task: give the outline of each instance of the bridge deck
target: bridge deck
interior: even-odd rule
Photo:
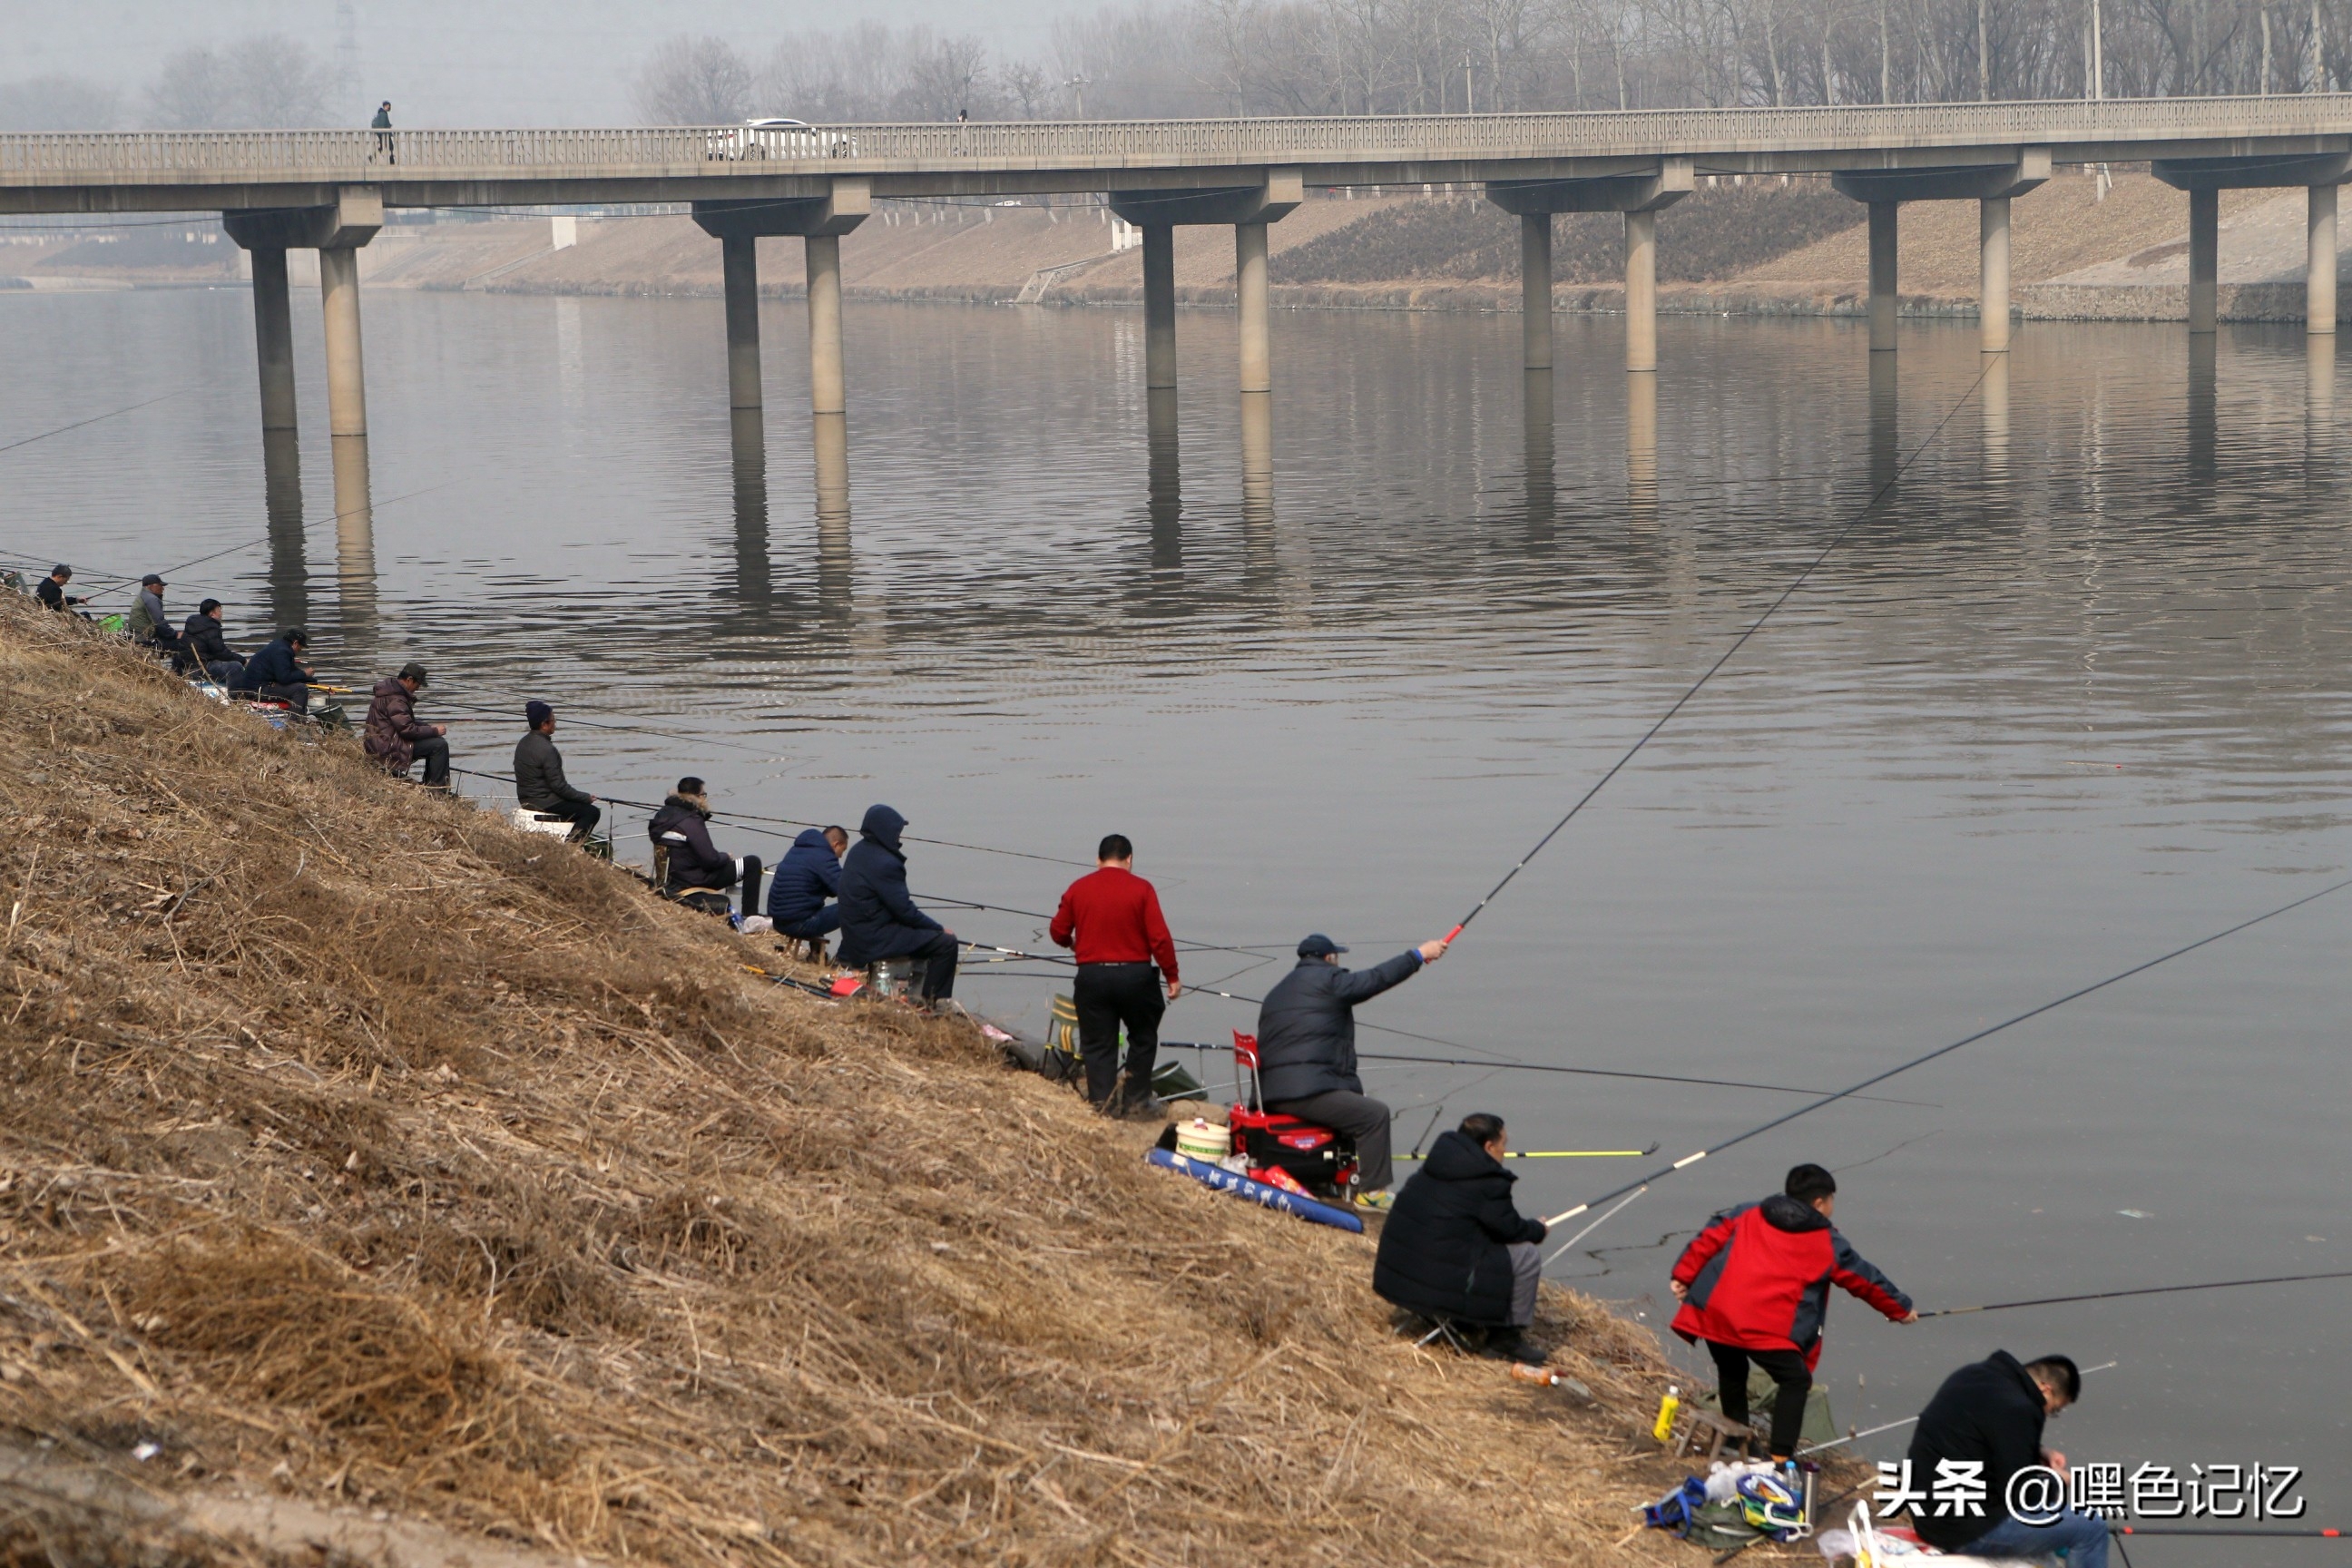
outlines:
[[[1585,177],[1622,172],[1664,156],[1694,158],[1701,174],[1910,168],[2006,162],[2022,146],[2046,147],[2059,162],[2303,155],[2352,151],[2352,93],[2263,97],[1665,110],[1600,113],[827,126],[766,133],[752,146],[736,128],[398,131],[388,158],[371,130],[0,134],[0,212],[262,206],[313,201],[338,184],[374,184],[391,206],[454,202],[545,203],[814,195],[834,176],[865,176],[880,196],[1207,187],[1254,183],[1267,166],[1296,167],[1314,185]]]

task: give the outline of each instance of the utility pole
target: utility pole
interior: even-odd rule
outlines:
[[[1465,49],[1462,61],[1465,88],[1465,113],[1475,113],[1472,57]]]
[[[1076,107],[1076,118],[1082,120],[1086,118],[1083,96],[1083,89],[1089,81],[1081,74],[1074,74],[1063,84],[1073,91]]]

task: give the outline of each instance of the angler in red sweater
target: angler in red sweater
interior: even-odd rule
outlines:
[[[1672,1272],[1671,1291],[1684,1303],[1671,1327],[1688,1342],[1706,1342],[1717,1366],[1722,1413],[1734,1422],[1747,1423],[1749,1363],[1762,1366],[1777,1385],[1769,1447],[1776,1461],[1790,1458],[1799,1439],[1813,1370],[1821,1353],[1829,1289],[1833,1282],[1899,1323],[1917,1321],[1911,1300],[1854,1250],[1831,1223],[1837,1184],[1826,1169],[1808,1163],[1789,1171],[1782,1194],[1717,1214],[1683,1252]]]
[[[1174,943],[1151,884],[1131,873],[1132,845],[1125,836],[1113,833],[1100,841],[1097,869],[1067,888],[1049,929],[1054,942],[1075,950],[1077,964],[1074,995],[1089,1100],[1109,1113],[1148,1115],[1156,1111],[1150,1090],[1160,1017],[1181,989]],[[1129,1043],[1123,1086],[1119,1077],[1118,1041],[1123,1023]]]

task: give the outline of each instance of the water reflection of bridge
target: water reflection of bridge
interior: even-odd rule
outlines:
[[[229,236],[251,253],[261,405],[273,519],[298,492],[288,249],[319,252],[341,567],[345,580],[372,579],[372,520],[357,255],[397,208],[682,202],[721,247],[739,495],[764,514],[757,241],[798,237],[804,247],[818,515],[824,538],[845,542],[848,513],[847,371],[841,342],[841,237],[862,223],[877,196],[992,198],[1092,193],[1141,230],[1152,490],[1173,512],[1176,376],[1173,228],[1225,226],[1234,232],[1244,516],[1271,513],[1273,350],[1266,232],[1316,188],[1470,184],[1521,220],[1525,365],[1531,433],[1549,401],[1552,371],[1551,247],[1554,215],[1612,211],[1623,216],[1629,495],[1637,510],[1655,499],[1656,253],[1660,215],[1707,176],[1822,173],[1869,211],[1869,340],[1875,383],[1896,346],[1899,210],[1904,202],[1971,200],[1980,206],[1980,342],[1989,355],[2009,349],[2011,203],[2062,163],[2143,161],[2188,196],[2189,333],[2209,343],[2216,324],[2220,190],[2302,185],[2309,192],[2305,327],[2315,342],[2331,342],[2336,325],[2336,187],[2352,174],[2352,94],[2254,98],[1280,120],[813,127],[748,140],[737,129],[198,132],[0,136],[0,213],[220,210]],[[2006,423],[2005,371],[1987,377],[1986,419]]]

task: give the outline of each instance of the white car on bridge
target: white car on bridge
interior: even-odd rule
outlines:
[[[802,120],[780,117],[749,119],[741,125],[710,132],[708,155],[712,160],[789,159],[793,160],[851,156],[855,150],[854,137],[840,132],[821,131]]]

